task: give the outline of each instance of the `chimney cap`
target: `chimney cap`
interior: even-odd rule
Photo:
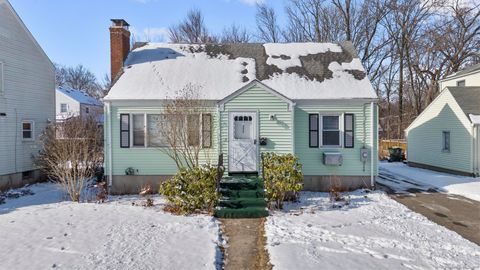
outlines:
[[[113,21],[113,26],[120,27],[129,27],[130,25],[123,19],[111,19],[112,23]]]

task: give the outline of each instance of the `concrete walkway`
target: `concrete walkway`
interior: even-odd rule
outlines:
[[[413,211],[418,212],[434,222],[456,232],[465,238],[479,245],[480,245],[480,202],[469,199],[461,196],[444,193],[436,188],[426,185],[420,184],[408,179],[392,174],[388,171],[380,170],[379,177],[377,183],[379,187],[387,192],[396,201],[403,204]]]
[[[273,269],[269,262],[268,252],[267,252],[265,247],[266,241],[264,234],[264,226],[265,218],[258,218],[256,219],[220,219],[223,234],[228,243],[226,249],[225,254],[224,269],[229,270],[266,270]]]

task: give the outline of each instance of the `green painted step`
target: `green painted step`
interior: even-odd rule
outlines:
[[[263,198],[265,194],[265,193],[263,189],[251,190],[236,190],[224,189],[220,189],[220,193],[225,197],[234,198]]]
[[[221,207],[225,207],[233,209],[236,209],[248,207],[266,207],[267,205],[266,201],[262,198],[241,198],[237,199],[232,199],[224,200],[220,201],[219,206]]]
[[[263,183],[260,181],[240,181],[238,182],[220,182],[220,188],[224,188],[234,190],[248,190],[263,189]]]
[[[216,210],[215,213],[215,217],[220,218],[257,218],[266,217],[269,215],[268,210],[264,207],[246,207],[244,208],[237,209],[225,208],[221,208]]]

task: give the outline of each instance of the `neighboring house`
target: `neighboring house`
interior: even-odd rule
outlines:
[[[67,87],[58,87],[56,90],[56,121],[59,122],[63,121],[68,118],[77,116],[84,117],[93,117],[97,118],[100,123],[103,123],[103,106],[102,102],[93,97],[90,96],[83,91],[74,89]]]
[[[447,87],[454,86],[461,86],[461,87],[465,86],[469,87],[470,86],[480,86],[480,64],[474,65],[459,71],[447,77],[439,82],[440,91]]]
[[[40,149],[39,138],[48,123],[55,120],[55,83],[54,68],[52,63],[14,10],[10,3],[5,0],[0,0],[0,189],[20,186],[38,179],[41,174],[34,169],[33,158]]]
[[[456,73],[441,81],[442,90],[438,97],[416,118],[406,130],[408,159],[408,165],[464,175],[479,175],[480,159],[480,73],[480,65],[476,65]]]
[[[187,130],[200,133],[203,150],[200,155],[202,163],[216,162],[219,154],[224,153],[226,173],[261,173],[260,157],[262,152],[291,153],[297,155],[303,167],[305,190],[327,190],[333,180],[347,189],[373,186],[377,172],[377,96],[351,43],[334,44],[330,43],[242,44],[216,45],[143,43],[129,53],[128,46],[129,35],[128,24],[123,20],[112,20],[111,37],[112,78],[117,78],[105,100],[105,170],[112,193],[123,193],[136,192],[141,185],[148,183],[157,187],[160,181],[176,173],[175,163],[163,152],[158,149],[163,144],[156,127],[164,110],[162,103],[185,86],[194,85],[199,88],[198,98],[209,104],[204,113],[186,119],[187,125],[191,121],[199,121],[203,125],[197,130]],[[136,175],[126,175],[125,170],[130,167],[134,169]]]

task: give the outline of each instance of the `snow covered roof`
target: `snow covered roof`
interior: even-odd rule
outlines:
[[[134,49],[127,58],[121,75],[111,89],[105,100],[158,100],[175,97],[179,90],[193,84],[202,91],[200,98],[208,100],[221,100],[256,79],[291,100],[308,99],[343,99],[362,98],[371,99],[378,98],[350,41],[341,44],[325,43],[226,44],[169,44],[147,43]]]
[[[90,96],[83,91],[81,90],[74,89],[67,87],[58,87],[56,90],[68,96],[82,104],[92,105],[97,106],[103,106],[102,102]]]

